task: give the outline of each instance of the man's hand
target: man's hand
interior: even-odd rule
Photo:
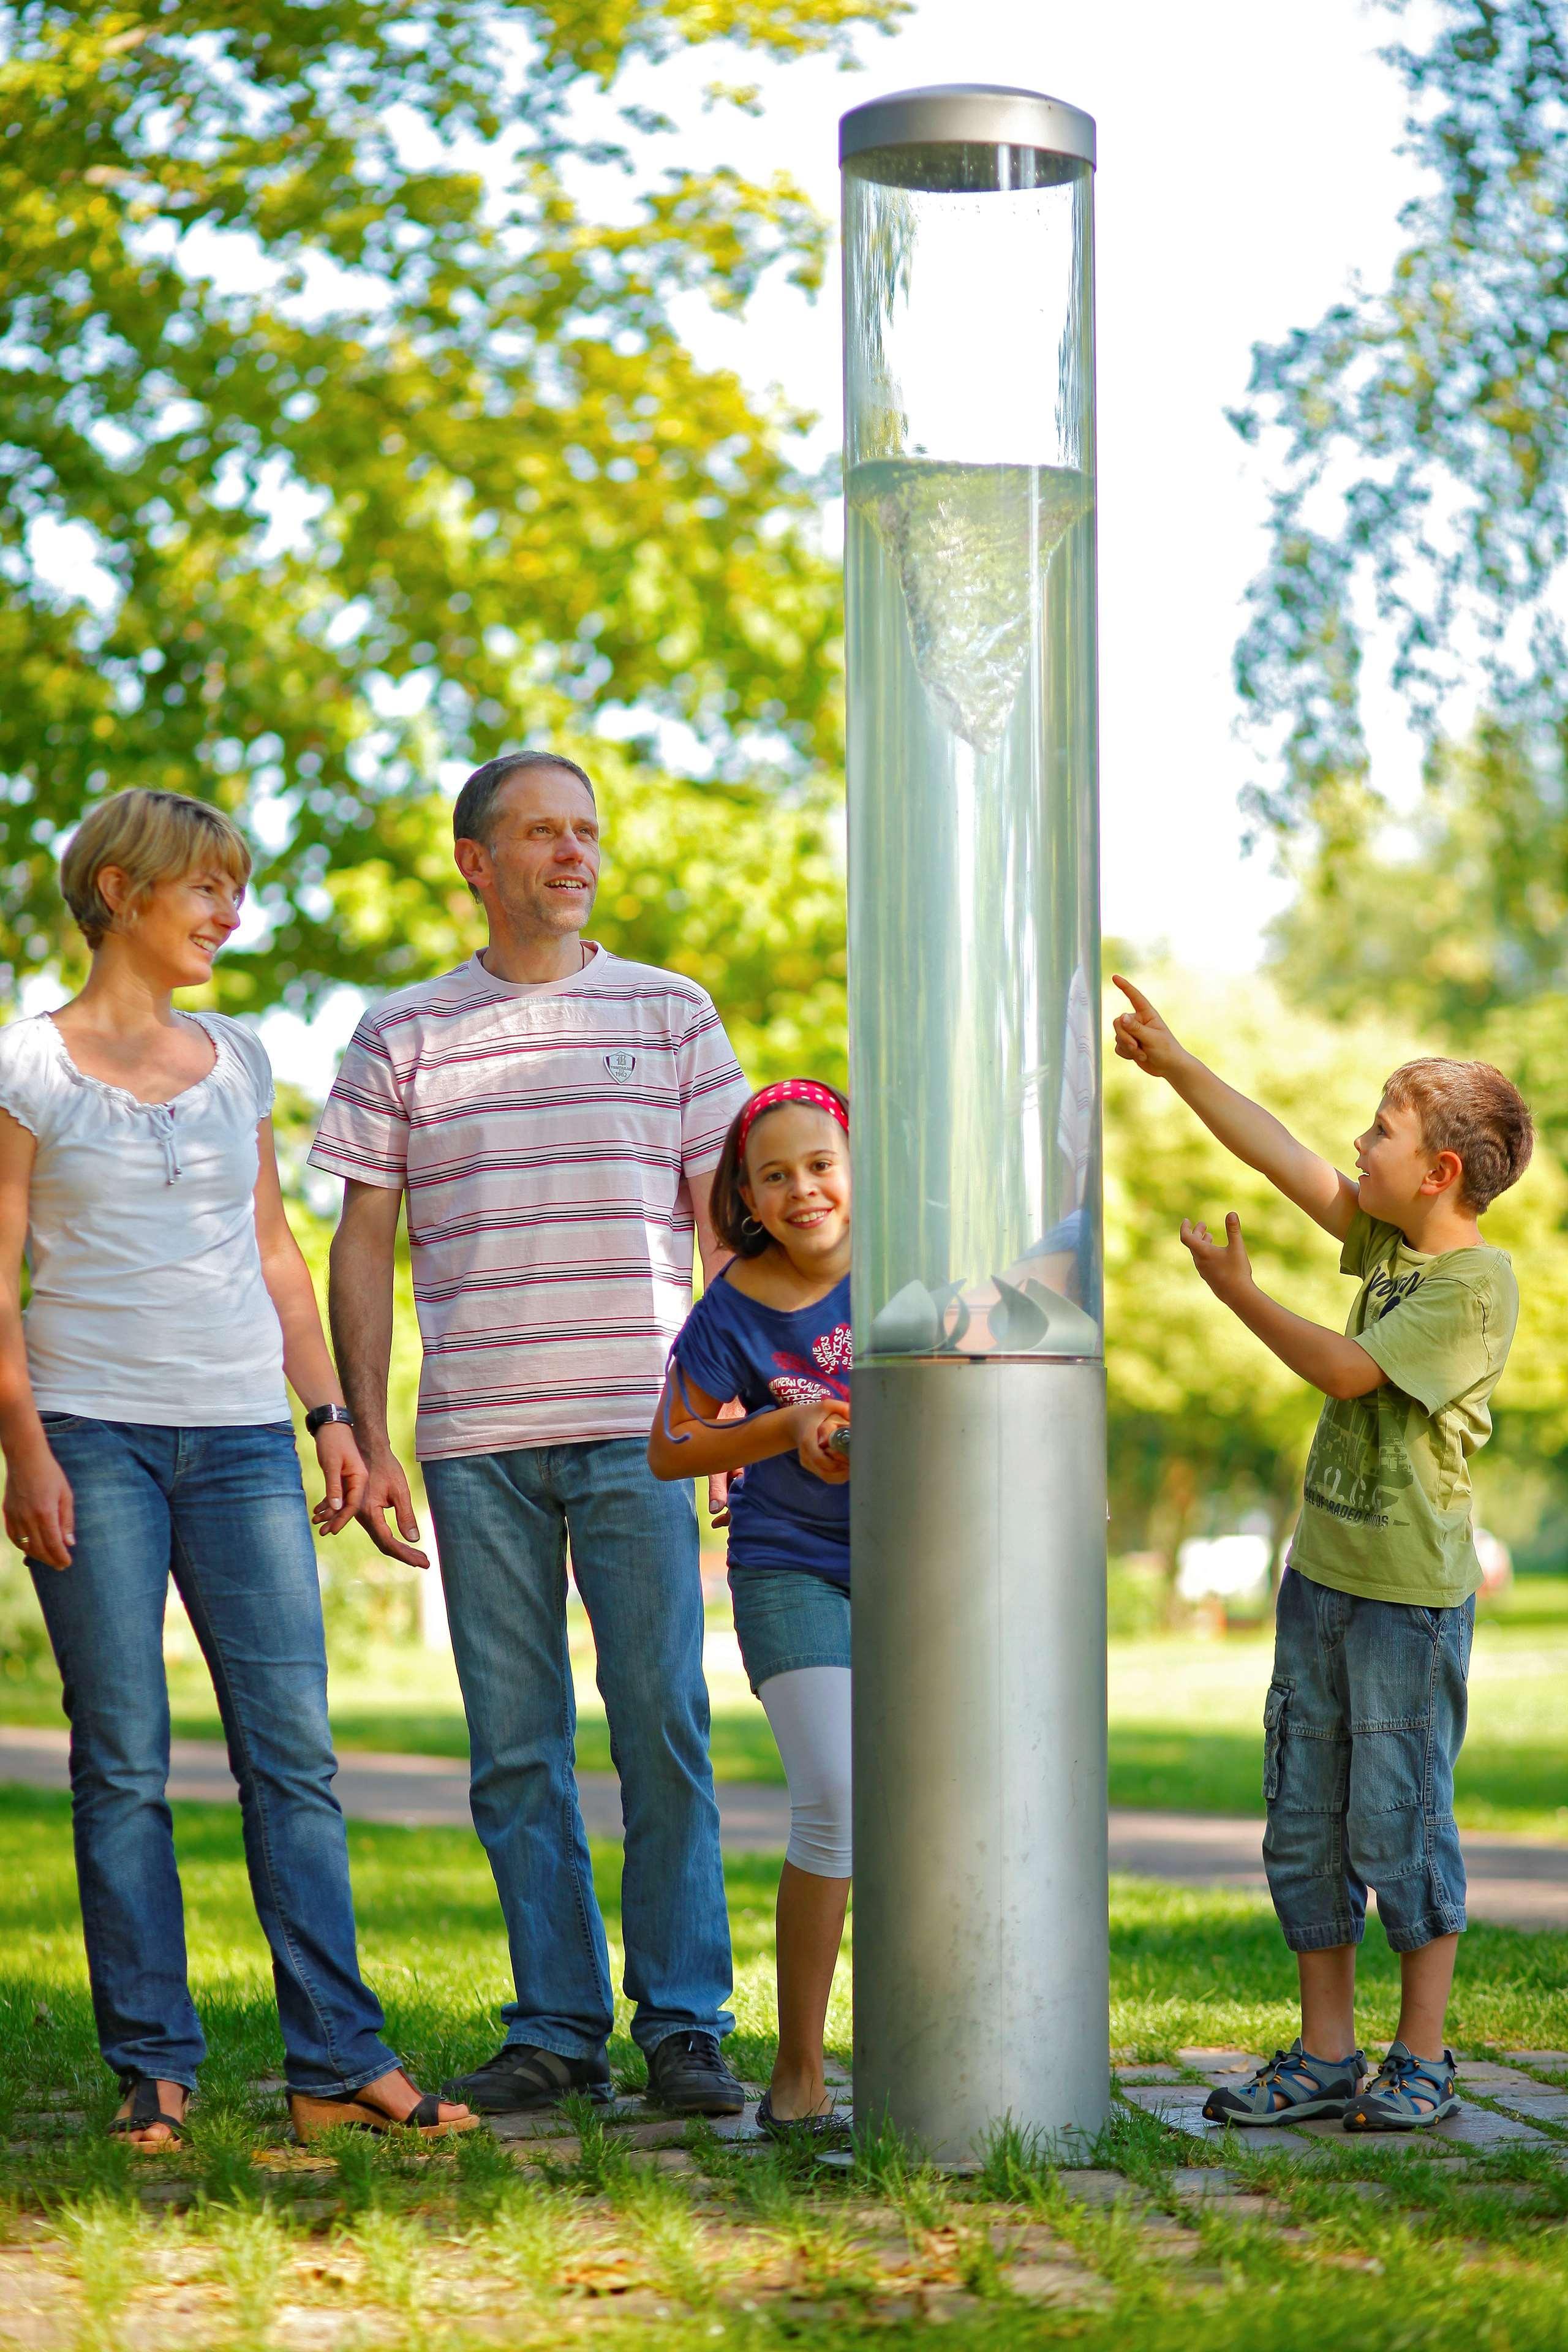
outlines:
[[[370,1464],[365,1488],[355,1516],[378,1549],[384,1555],[425,1570],[431,1565],[427,1555],[416,1548],[419,1533],[407,1479],[396,1458],[389,1453],[376,1454]],[[384,1523],[387,1513],[392,1515],[402,1541],[393,1535]]]
[[[1180,1232],[1181,1240],[1190,1252],[1198,1273],[1218,1298],[1233,1307],[1240,1295],[1252,1286],[1252,1272],[1243,1240],[1239,1216],[1234,1212],[1227,1214],[1226,1222],[1226,1239],[1223,1244],[1215,1240],[1205,1223],[1184,1219]]]
[[[1120,975],[1112,975],[1113,982],[1128,999],[1132,1010],[1116,1016],[1112,1025],[1117,1056],[1131,1060],[1150,1075],[1168,1079],[1191,1059],[1151,1001],[1134,985]]]

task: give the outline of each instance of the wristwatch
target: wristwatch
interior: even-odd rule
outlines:
[[[353,1428],[354,1420],[346,1406],[335,1403],[322,1403],[311,1409],[305,1416],[305,1429],[313,1438],[323,1426],[331,1423],[339,1423]]]

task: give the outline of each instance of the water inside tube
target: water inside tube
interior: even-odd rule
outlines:
[[[897,572],[902,591],[915,664],[940,721],[974,750],[989,753],[1000,746],[1031,656],[1043,575],[1067,532],[1091,510],[1094,493],[1090,477],[1066,467],[952,463],[899,457],[864,461],[851,469],[847,485],[847,503],[869,519]]]

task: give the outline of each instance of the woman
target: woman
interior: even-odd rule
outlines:
[[[171,1572],[211,1669],[240,1796],[250,1886],[272,1954],[293,2121],[300,2137],[342,2122],[440,2137],[477,2124],[467,2109],[421,2096],[380,2037],[384,2015],[358,1972],[343,1821],[333,1793],[322,1625],[311,1534],[287,1406],[285,1375],[305,1404],[326,1486],[315,1520],[330,1535],[352,1518],[366,1476],[326,1346],[308,1272],[285,1219],[271,1135],[272,1077],[259,1041],[232,1019],[174,1011],[172,991],[205,985],[238,919],[251,857],[227,818],[179,794],[132,789],[98,804],[77,830],[61,866],[64,896],[92,951],[87,984],[60,1012],[20,1019],[0,1032],[0,1444],[5,1457],[5,1528],[27,1558],[64,1684],[79,1886],[100,2047],[126,2095],[111,2128],[143,2151],[175,2146],[205,2046],[186,1984],[182,1898],[166,1801],[170,1718],[161,1636]],[[24,1244],[32,1274],[31,1305],[19,1308]]]
[[[736,1254],[700,1297],[679,1337],[649,1445],[649,1465],[661,1479],[742,1472],[731,1487],[730,1578],[737,1638],[751,1685],[769,1717],[789,1783],[792,1826],[776,1904],[779,2040],[776,2062],[756,2120],[770,2137],[826,2141],[847,2134],[825,2080],[824,2028],[845,1920],[850,1873],[850,1654],[848,1460],[839,1447],[848,1429],[850,1194],[847,1102],[837,1090],[811,1080],[787,1080],[754,1094],[735,1117],[714,1172],[709,1207],[716,1235]],[[747,1418],[721,1419],[721,1405],[736,1399]]]

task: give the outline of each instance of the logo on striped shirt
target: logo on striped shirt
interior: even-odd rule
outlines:
[[[637,1057],[632,1052],[619,1051],[607,1054],[604,1056],[605,1066],[611,1077],[618,1083],[626,1083],[631,1076],[635,1069]]]

